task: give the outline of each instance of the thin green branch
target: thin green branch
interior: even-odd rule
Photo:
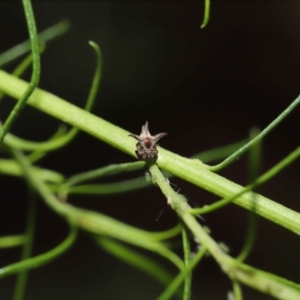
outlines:
[[[39,48],[37,32],[35,22],[34,15],[32,7],[30,0],[22,0],[23,6],[25,12],[26,20],[30,38],[32,54],[33,62],[33,67],[31,79],[27,89],[23,95],[16,104],[6,120],[2,128],[0,128],[0,144],[1,144],[5,135],[9,130],[17,117],[25,105],[28,99],[38,85],[40,76],[40,63]]]
[[[102,72],[102,67],[103,63],[102,54],[100,47],[95,42],[91,41],[89,41],[89,45],[92,47],[95,52],[96,56],[96,67],[91,87],[89,93],[86,105],[85,106],[85,110],[87,111],[91,111],[93,106],[95,102],[96,97],[99,90],[101,80]]]
[[[185,279],[199,263],[204,256],[206,252],[206,248],[205,247],[201,247],[201,249],[197,251],[197,252],[193,258],[190,262],[186,267],[186,268],[179,273],[169,285],[167,289],[156,299],[158,300],[167,300],[171,298],[173,294],[177,291],[180,286]]]
[[[0,55],[0,68],[13,61],[20,56],[30,51],[31,47],[31,42],[27,40],[1,54]],[[70,27],[70,23],[66,20],[64,20],[60,22],[41,32],[38,36],[39,41],[42,43],[46,43],[46,42],[51,40],[58,36],[63,34],[68,31]]]
[[[246,236],[246,240],[241,252],[238,256],[237,259],[244,262],[251,252],[254,246],[257,235],[258,229],[258,217],[255,212],[256,208],[256,195],[253,193],[252,204],[253,202],[252,209],[248,214],[248,223]],[[260,172],[261,163],[262,157],[262,140],[260,140],[251,147],[249,152],[248,167],[249,178],[249,182],[255,182],[257,179]],[[254,138],[259,134],[259,130],[257,128],[253,128],[250,132],[250,138]],[[256,190],[256,186],[252,191]]]
[[[71,229],[69,234],[67,238],[60,244],[51,250],[47,252],[37,256],[15,263],[9,265],[0,269],[0,279],[20,272],[26,270],[37,268],[42,266],[48,263],[57,258],[68,250],[73,244],[76,238],[77,234],[77,226],[70,225]]]
[[[165,231],[159,232],[155,232],[151,234],[158,240],[166,240],[174,237],[180,234],[181,232],[181,225],[179,224],[174,227]]]
[[[253,183],[247,186],[241,190],[236,194],[227,198],[220,200],[208,206],[201,208],[192,209],[191,212],[193,215],[210,213],[211,212],[221,208],[231,203],[252,190],[256,187],[261,185],[273,177],[285,168],[290,164],[300,157],[300,147],[299,147],[274,166],[268,171],[262,175]],[[258,194],[250,193],[251,197],[255,197],[256,205],[256,213],[259,205],[258,201]],[[251,210],[251,206],[253,209],[253,201],[249,202],[249,210]],[[286,221],[283,218],[282,221]],[[279,224],[279,219],[278,222]]]
[[[27,70],[32,63],[32,54],[29,54],[15,69],[12,73],[14,76],[19,77]],[[45,46],[44,42],[40,47],[40,55],[43,51],[44,52],[46,44]],[[0,93],[0,101],[1,101],[5,94],[4,93]]]
[[[22,169],[19,164],[15,161],[11,159],[0,159],[0,174],[4,174],[12,176],[23,177],[24,174]],[[33,167],[33,172],[43,181],[56,183],[58,184],[63,182],[64,180],[64,176],[58,172],[46,169],[42,169],[38,167]]]
[[[204,16],[203,21],[200,27],[202,29],[207,26],[208,22],[209,22],[210,14],[210,0],[204,0]]]
[[[162,266],[153,260],[125,246],[118,242],[111,239],[105,238],[96,235],[95,239],[98,244],[105,250],[109,253],[113,255],[117,258],[142,271],[152,277],[159,282],[165,286],[171,282],[172,278],[171,274],[165,270]]]
[[[235,300],[243,300],[243,296],[241,286],[239,282],[235,280],[232,280],[233,287],[234,297]]]
[[[280,123],[282,122],[285,117],[289,115],[292,111],[300,102],[300,96],[298,96],[298,98],[293,101],[277,118],[273,121],[258,135],[253,139],[234,153],[227,158],[222,162],[221,163],[214,166],[210,166],[209,169],[210,170],[214,172],[218,171],[224,168],[234,161],[236,160],[247,151],[248,151],[251,146],[255,143],[260,140],[264,137],[273,129]]]
[[[93,79],[87,100],[84,110],[90,112],[95,102],[97,94],[99,90],[101,80],[103,59],[102,61],[102,53],[100,48],[94,41],[89,41],[89,44],[93,49],[96,55],[96,67]],[[51,143],[49,140],[49,143],[45,142],[34,149],[39,149],[45,151],[56,150],[66,145],[72,141],[77,135],[80,129],[74,126],[66,135],[55,140],[55,143]]]
[[[145,177],[139,177],[139,178],[127,180],[122,181],[118,182],[102,184],[88,184],[75,186],[71,186],[71,187],[67,189],[68,194],[81,195],[81,194],[90,195],[104,195],[117,194],[131,191],[140,189],[151,186],[152,185],[143,178]],[[62,189],[61,187],[59,192],[63,192],[63,187]]]
[[[188,267],[190,263],[191,255],[191,249],[190,245],[189,234],[188,230],[185,225],[184,223],[182,226],[182,234],[183,248],[184,258],[185,268],[189,268]],[[192,275],[192,272],[190,272],[185,274],[184,281],[183,300],[190,300],[191,296]]]
[[[18,247],[26,243],[26,236],[24,235],[12,235],[10,236],[4,236],[0,237],[0,249],[5,248]]]
[[[45,151],[38,150],[34,150],[27,156],[31,163],[37,162],[38,161],[47,155],[47,152]],[[66,126],[64,125],[60,125],[57,130],[49,139],[50,140],[54,140],[66,134],[67,130]],[[6,136],[5,139],[7,136],[6,134]]]
[[[64,128],[63,130],[61,125],[60,127],[55,134],[46,141],[40,142],[36,142],[28,140],[23,139],[10,133],[7,133],[4,139],[4,144],[12,148],[21,150],[26,151],[43,152],[51,150],[61,146],[65,144],[65,140],[67,139],[67,134],[65,129]]]
[[[7,135],[4,140],[5,144],[13,148],[24,150],[37,151],[43,152],[56,150],[68,144],[75,138],[79,131],[77,127],[73,127],[69,132],[61,136],[58,136],[57,138],[42,142],[37,142],[25,140],[12,135]],[[102,68],[102,56],[101,51],[98,45],[94,42],[90,41],[89,43],[95,52],[96,56],[96,67],[93,79],[87,100],[86,104],[84,109],[87,111],[91,110],[95,101],[99,88],[100,84]]]
[[[66,180],[66,184],[70,187],[89,180],[98,178],[97,179],[101,178],[105,176],[109,176],[128,172],[131,172],[142,169],[145,165],[145,163],[141,161],[137,161],[139,162],[134,162],[118,164],[114,164],[93,170],[82,173],[77,174],[73,176]]]
[[[65,183],[60,186],[58,191],[60,199],[65,201],[69,193],[76,194],[93,194],[91,195],[100,194],[108,194],[120,192],[122,191],[122,187],[129,188],[132,186],[124,185],[124,182],[118,183],[114,183],[112,188],[109,184],[99,185],[101,184],[89,185],[83,185],[72,187],[72,186],[82,182],[94,179],[98,179],[105,176],[109,176],[126,172],[130,172],[134,171],[139,170],[145,166],[145,162],[134,162],[130,163],[116,164],[106,166],[101,168],[77,174],[69,178]]]
[[[31,255],[32,249],[35,230],[36,212],[36,196],[31,186],[29,185],[28,184],[29,194],[29,200],[27,218],[26,238],[27,240],[23,247],[22,253],[21,256],[21,261],[25,261],[27,258],[28,260]],[[27,279],[28,271],[26,270],[22,270],[18,275],[13,299],[16,300],[21,300],[24,298],[25,290]]]
[[[227,157],[240,148],[246,144],[246,141],[242,141],[236,142],[228,145],[222,146],[205,151],[199,153],[192,156],[191,158],[200,160],[204,163],[208,163],[212,161],[217,160],[223,159]]]

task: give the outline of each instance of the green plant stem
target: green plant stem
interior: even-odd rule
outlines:
[[[204,0],[204,16],[203,21],[200,27],[202,29],[207,26],[208,22],[209,22],[210,14],[210,0]]]
[[[186,268],[179,273],[169,285],[165,291],[156,299],[159,300],[167,300],[171,298],[172,296],[180,286],[185,279],[197,265],[204,256],[206,252],[206,248],[205,247],[201,247],[201,248],[196,254],[186,267]]]
[[[65,200],[70,192],[71,191],[76,194],[84,193],[85,194],[100,194],[98,193],[106,194],[115,193],[121,189],[120,184],[124,187],[124,183],[122,181],[119,185],[115,184],[112,189],[109,184],[99,185],[82,185],[78,187],[72,188],[72,186],[85,181],[111,175],[118,174],[125,172],[130,172],[134,171],[139,170],[145,166],[145,162],[133,162],[131,163],[115,164],[104,167],[97,169],[77,174],[69,178],[65,183],[60,186],[58,191],[60,200]],[[125,188],[131,188],[131,186],[125,185]],[[118,190],[114,190],[115,187]]]
[[[227,157],[240,148],[246,144],[246,140],[241,140],[243,141],[236,142],[228,145],[222,146],[208,150],[209,151],[203,151],[192,156],[191,158],[194,159],[198,159],[202,161],[204,163],[208,163],[212,161],[217,160],[223,159]]]
[[[239,283],[240,282],[235,281],[237,280],[232,280],[233,287],[234,297],[235,300],[243,300],[243,296],[241,287]]]
[[[254,193],[252,201],[253,202],[252,209],[248,214],[248,223],[246,236],[246,240],[240,254],[238,255],[237,259],[244,262],[251,252],[254,246],[257,235],[258,229],[258,218],[255,212],[256,208],[256,199]],[[262,140],[260,140],[251,147],[249,152],[248,167],[249,178],[249,182],[255,182],[259,175],[260,171],[262,156]],[[250,132],[250,139],[254,138],[259,134],[259,130],[257,128],[253,128]],[[252,191],[256,190],[256,186],[254,186]]]
[[[9,130],[17,117],[25,105],[28,99],[34,90],[37,86],[39,82],[40,74],[40,63],[39,48],[37,32],[36,27],[32,6],[30,0],[22,0],[23,5],[25,13],[27,25],[29,33],[31,45],[33,64],[32,77],[27,89],[20,99],[16,104],[13,109],[10,113],[2,128],[0,128],[0,144],[1,144],[5,135]]]
[[[96,55],[96,67],[95,72],[90,90],[85,108],[85,110],[90,111],[91,111],[92,108],[95,102],[96,97],[99,90],[101,80],[102,72],[102,67],[103,63],[102,54],[100,47],[94,42],[89,40],[89,44],[93,49]]]
[[[74,186],[69,187],[67,190],[68,194],[81,195],[79,194],[92,195],[106,195],[122,193],[140,189],[151,186],[150,185],[150,184],[142,178],[135,178],[137,179],[126,180],[118,182],[102,184],[89,184]],[[60,193],[63,189],[64,188],[60,188]]]
[[[23,245],[26,241],[26,236],[24,235],[14,235],[10,236],[4,236],[0,237],[0,249],[5,248],[17,247]]]
[[[41,142],[35,142],[22,139],[11,135],[7,135],[4,141],[6,145],[15,148],[23,150],[32,150],[41,152],[50,151],[56,150],[68,144],[75,138],[79,131],[77,127],[73,127],[69,132],[54,139],[53,138],[47,141]],[[102,67],[102,56],[101,51],[98,45],[94,42],[90,41],[89,44],[95,52],[96,56],[96,67],[92,83],[87,100],[85,107],[85,111],[90,111],[93,106],[99,89],[101,77]]]
[[[154,183],[157,184],[167,199],[168,203],[191,231],[201,244],[205,247],[218,263],[222,269],[231,279],[247,285],[259,291],[270,295],[278,299],[285,300],[295,300],[300,298],[300,285],[292,282],[285,279],[249,266],[234,259],[225,253],[219,246],[205,231],[200,224],[196,221],[195,217],[189,214],[190,207],[184,197],[176,193],[170,186],[167,180],[163,176],[157,166],[158,165],[153,164],[150,169]]]
[[[25,72],[32,63],[32,54],[30,54],[24,59],[23,60],[15,69],[12,73],[14,76],[19,77]],[[45,44],[42,44],[40,48],[40,53],[42,53],[45,49]],[[0,102],[5,94],[4,93],[0,93]],[[1,60],[1,55],[0,58]]]
[[[174,237],[180,234],[181,232],[181,225],[179,224],[172,228],[165,231],[159,232],[155,232],[151,234],[157,239],[160,240],[166,240]]]
[[[159,264],[153,260],[143,255],[138,252],[133,250],[118,242],[111,239],[105,238],[99,236],[95,238],[95,239],[98,244],[109,253],[113,255],[120,260],[121,260],[142,271],[152,277],[159,282],[165,286],[166,286],[172,281],[172,276]]]
[[[264,183],[274,176],[294,161],[300,157],[300,147],[297,148],[280,162],[273,167],[268,171],[255,180],[255,182],[247,186],[240,191],[236,194],[227,198],[223,199],[212,204],[206,207],[198,209],[194,209],[190,212],[195,215],[200,214],[205,214],[216,210],[232,202],[237,199],[241,196],[255,188]],[[256,198],[259,194],[251,193],[251,196]],[[257,211],[257,201],[255,204],[256,213]],[[250,212],[252,210],[249,208]]]
[[[105,176],[109,176],[126,172],[130,172],[142,169],[145,165],[145,163],[141,161],[137,161],[139,162],[134,162],[118,164],[114,164],[110,165],[100,168],[82,173],[77,174],[73,176],[66,180],[66,184],[69,186],[77,185],[79,183],[93,179],[100,178]]]
[[[135,142],[128,137],[129,132],[89,113],[67,102],[52,94],[37,88],[30,98],[28,104],[50,115],[77,127],[91,135],[116,148],[134,157],[135,157]],[[164,170],[193,184],[211,192],[223,198],[232,196],[240,192],[243,188],[227,179],[206,169],[206,165],[197,160],[188,159],[166,150],[158,146],[159,154],[157,164]],[[300,214],[260,195],[256,195],[257,203],[256,212],[261,216],[299,235],[300,233]],[[0,90],[17,99],[26,89],[28,84],[22,80],[14,77],[5,72],[0,70]],[[252,205],[252,193],[249,192],[234,200],[234,203],[251,211]],[[300,97],[298,97],[295,102],[299,101]]]
[[[191,253],[189,236],[188,231],[184,223],[182,226],[182,236],[183,246],[184,258],[185,268],[187,268],[188,267],[190,263]],[[193,272],[190,272],[185,275],[184,283],[183,298],[181,299],[186,300],[190,300],[191,296],[192,273]]]
[[[38,150],[34,150],[27,156],[31,163],[37,162],[38,161],[47,155],[47,152],[45,151]],[[51,136],[49,140],[54,140],[61,136],[65,135],[67,131],[66,126],[62,125],[60,126],[59,126],[56,132]],[[6,134],[6,136],[5,139],[7,136]]]
[[[54,259],[61,255],[69,249],[73,244],[76,238],[77,234],[77,227],[70,224],[71,230],[67,238],[60,244],[56,247],[49,251],[40,255],[18,262],[2,268],[0,268],[0,279],[20,272],[22,271],[40,267],[50,262]]]
[[[0,68],[13,61],[20,56],[30,51],[31,47],[31,42],[27,40],[12,48],[0,54]],[[64,20],[60,22],[41,32],[38,36],[40,42],[45,43],[53,39],[58,36],[63,34],[68,31],[69,27],[70,29],[70,23],[66,20]]]
[[[250,147],[258,141],[259,141],[264,137],[273,129],[280,123],[282,122],[285,117],[289,115],[294,108],[300,103],[300,96],[298,96],[298,98],[294,101],[273,121],[253,139],[234,153],[227,158],[222,162],[214,166],[210,166],[209,169],[214,172],[220,170],[224,168],[236,160],[247,151],[248,151]]]
[[[0,159],[0,174],[4,174],[12,176],[23,177],[23,173],[22,169],[19,164],[15,161],[11,159]],[[63,182],[65,177],[61,174],[57,172],[50,170],[46,169],[42,169],[38,167],[33,167],[33,171],[41,180],[49,182],[57,183],[58,184]]]
[[[27,103],[47,113],[48,114],[61,120],[86,132],[123,151],[135,157],[134,148],[135,148],[135,144],[134,140],[128,137],[129,132],[118,127],[72,104],[67,102],[52,94],[37,88]],[[18,99],[21,94],[27,89],[28,83],[5,72],[0,69],[0,90],[13,97]]]
[[[27,258],[28,260],[31,255],[33,242],[35,229],[36,211],[36,197],[32,188],[29,184],[28,186],[29,192],[29,201],[28,210],[27,223],[26,234],[27,240],[23,247],[21,258],[21,261],[25,261]],[[24,297],[25,290],[28,272],[27,270],[22,270],[18,275],[13,299],[16,300],[22,300]]]

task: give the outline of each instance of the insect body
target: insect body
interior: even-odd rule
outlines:
[[[142,160],[156,160],[158,156],[157,143],[163,136],[167,135],[167,133],[160,133],[153,136],[150,133],[148,127],[148,122],[143,126],[142,127],[140,136],[132,134],[128,135],[138,140],[138,143],[136,144],[137,150],[135,151],[138,158]]]

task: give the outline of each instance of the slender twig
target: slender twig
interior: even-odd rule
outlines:
[[[142,169],[145,165],[145,163],[141,161],[137,162],[133,162],[129,163],[117,164],[108,165],[108,166],[93,170],[82,173],[77,174],[73,176],[66,180],[66,184],[70,187],[71,186],[77,185],[79,183],[93,179],[100,178],[105,176],[109,176],[122,173],[125,172],[130,172]]]
[[[13,61],[20,56],[26,53],[31,50],[31,42],[27,40],[0,54],[0,68]],[[70,27],[70,25],[69,21],[65,20],[62,21],[41,32],[38,36],[40,43],[44,43],[53,39],[67,32]]]
[[[193,258],[194,259],[191,259],[189,264],[187,265],[185,269],[180,272],[173,280],[169,285],[167,289],[156,299],[158,300],[167,300],[171,298],[172,296],[180,286],[185,279],[197,265],[201,260],[204,256],[207,251],[205,247],[201,247],[197,252]],[[189,294],[191,293],[190,291]]]
[[[15,263],[9,265],[0,269],[0,279],[20,272],[26,270],[37,268],[46,264],[50,262],[54,259],[61,255],[69,249],[73,244],[76,238],[77,234],[77,227],[70,224],[71,228],[70,233],[64,241],[56,247],[49,251],[40,255]]]
[[[204,16],[203,21],[200,27],[201,29],[207,26],[208,23],[210,18],[210,0],[204,0]]]
[[[248,216],[248,223],[245,243],[240,253],[237,258],[237,259],[241,261],[245,261],[247,257],[248,257],[254,246],[258,230],[258,217],[255,212],[256,208],[256,194],[253,193],[252,206],[252,210],[249,211]],[[251,147],[249,153],[248,172],[249,182],[255,182],[258,177],[260,170],[262,158],[262,141],[260,140]],[[253,138],[259,134],[259,129],[253,128],[250,132],[250,137]],[[253,190],[257,191],[256,185]]]
[[[67,145],[69,143],[75,138],[79,131],[79,129],[75,126],[65,134],[57,137],[57,138],[42,142],[35,142],[22,139],[15,136],[10,135],[5,137],[5,143],[11,147],[24,150],[28,150],[41,151],[43,152],[48,151],[52,151]],[[94,42],[90,41],[89,44],[95,52],[96,56],[96,67],[93,79],[91,86],[84,109],[87,111],[91,110],[95,102],[96,97],[99,89],[101,77],[102,67],[102,56],[101,51],[98,45]]]
[[[247,151],[248,151],[251,146],[255,143],[260,140],[264,137],[273,129],[280,123],[281,123],[284,118],[289,115],[294,108],[300,103],[300,96],[298,96],[278,117],[274,120],[263,130],[253,139],[234,153],[227,158],[222,162],[214,166],[210,166],[208,170],[214,171],[212,172],[218,171],[224,168],[234,161],[236,160]]]
[[[26,239],[26,243],[24,244],[21,257],[21,261],[28,259],[31,255],[33,243],[35,229],[36,211],[36,197],[35,193],[32,188],[28,183],[29,195],[28,215],[27,218]],[[22,300],[24,297],[26,284],[28,275],[28,271],[25,269],[18,274],[16,285],[14,293],[14,300]]]
[[[5,248],[18,247],[22,245],[26,242],[26,236],[24,235],[12,235],[8,236],[1,236],[0,239],[0,249]]]
[[[184,223],[182,226],[182,239],[183,243],[184,261],[186,269],[189,266],[191,258],[191,249],[190,245],[189,232]],[[190,272],[185,275],[184,281],[183,300],[189,300],[191,297],[191,292],[192,276],[192,272]]]
[[[232,196],[225,198],[214,203],[208,206],[201,208],[192,209],[191,212],[193,215],[210,213],[211,212],[221,208],[222,207],[231,203],[237,199],[244,194],[251,191],[256,187],[261,185],[273,177],[285,168],[294,161],[300,157],[300,146],[291,153],[265,173],[255,180],[255,182],[247,186]],[[249,201],[249,210],[253,205]],[[256,211],[257,213],[257,208],[259,204],[256,201]],[[259,195],[254,194],[256,198]],[[253,197],[253,193],[249,194]]]
[[[2,128],[0,128],[0,144],[1,144],[5,135],[9,130],[19,114],[25,105],[28,99],[38,85],[40,77],[40,60],[38,39],[35,21],[34,14],[30,0],[22,0],[23,5],[25,13],[27,25],[29,33],[31,45],[32,54],[33,62],[33,68],[32,73],[31,80],[26,91],[25,92],[14,107],[12,111],[11,111]]]

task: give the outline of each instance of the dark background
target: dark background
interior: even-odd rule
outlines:
[[[183,2],[178,1],[124,2],[87,1],[75,2],[33,2],[39,32],[66,17],[73,25],[67,34],[48,44],[42,59],[41,87],[79,106],[84,106],[94,71],[95,56],[87,41],[92,40],[100,44],[104,60],[101,88],[93,113],[132,132],[139,133],[141,125],[148,119],[152,134],[164,131],[170,134],[162,140],[162,146],[181,155],[185,156],[244,139],[252,126],[265,127],[299,95],[300,44],[300,2],[262,1],[212,1],[211,18],[207,28],[199,30],[203,14],[203,1]],[[106,254],[81,233],[76,245],[66,254],[51,264],[30,273],[26,299],[155,299],[164,289],[152,279]],[[164,198],[156,188],[110,197],[74,197],[70,199],[73,204],[105,213],[122,221],[147,230],[161,230],[169,228],[178,222],[173,212],[166,206]],[[261,218],[256,246],[248,262],[255,266],[300,283],[299,237]],[[69,146],[51,154],[41,162],[42,166],[70,175],[109,164],[132,161],[129,157],[82,132]],[[24,231],[26,211],[26,188],[23,182],[11,178],[1,177],[0,235],[17,234]],[[232,255],[237,255],[242,247],[247,226],[247,213],[241,208],[232,205],[205,217],[205,224],[211,228],[213,237],[229,245]],[[300,112],[299,107],[265,139],[262,170],[266,171],[299,145],[299,122]],[[232,287],[212,258],[207,258],[196,270],[193,283],[193,299],[226,299],[226,293]],[[21,2],[0,2],[0,52],[5,51],[28,37]],[[299,211],[299,162],[296,162],[261,188],[262,194],[291,208]],[[58,244],[67,234],[66,223],[39,201],[34,255],[43,252]],[[11,131],[24,138],[35,140],[47,140],[61,122],[31,108],[25,108]],[[203,205],[217,199],[185,182],[173,179],[173,183],[188,197],[192,205]],[[240,184],[247,184],[247,160],[243,158],[220,174]],[[1,266],[17,261],[20,255],[19,249],[1,250],[0,260]],[[15,277],[0,281],[1,299],[11,299]],[[0,119],[4,120],[15,101],[7,99],[0,104]],[[245,299],[270,299],[245,287]],[[5,70],[10,71],[14,68],[10,64]],[[164,213],[156,220],[162,209]],[[165,266],[174,271],[167,262]],[[29,71],[25,79],[31,78]]]

